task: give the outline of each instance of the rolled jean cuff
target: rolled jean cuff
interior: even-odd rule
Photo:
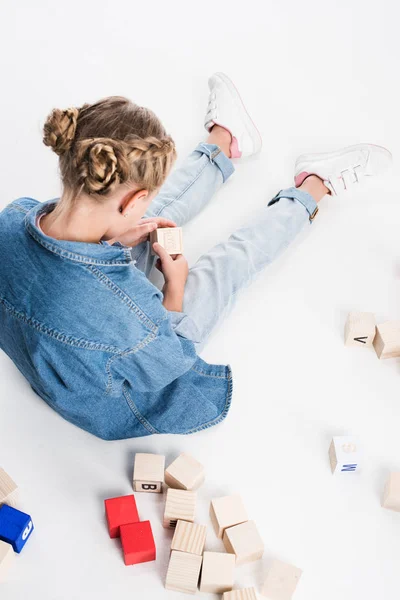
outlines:
[[[172,328],[176,334],[180,336],[190,340],[195,344],[199,344],[201,341],[201,334],[196,324],[190,316],[183,312],[168,311]]]
[[[204,143],[200,143],[194,150],[203,154],[207,155],[211,163],[215,163],[221,172],[224,182],[232,175],[235,169],[231,161],[222,151],[217,145],[213,144]]]
[[[294,187],[292,187],[281,191],[268,203],[268,207],[276,202],[281,198],[286,198],[296,200],[302,204],[305,208],[309,215],[310,224],[312,223],[318,211],[318,206],[315,200],[309,193]]]

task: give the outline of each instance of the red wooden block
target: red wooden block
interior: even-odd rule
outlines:
[[[125,565],[130,565],[156,560],[156,549],[151,527],[150,520],[121,526],[121,539],[124,556]]]
[[[131,495],[119,497],[105,500],[105,508],[108,527],[110,537],[113,538],[119,537],[120,533],[120,525],[135,523],[139,521],[139,517],[136,505],[135,497]]]

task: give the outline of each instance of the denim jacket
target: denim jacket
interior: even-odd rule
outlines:
[[[103,439],[121,439],[159,433],[190,433],[218,424],[226,415],[231,404],[232,382],[230,366],[210,365],[197,356],[193,342],[174,332],[174,320],[183,318],[181,314],[167,311],[162,304],[163,295],[135,265],[129,248],[120,244],[74,242],[54,239],[45,235],[36,224],[38,215],[46,212],[53,201],[42,203],[30,198],[21,198],[8,205],[0,214],[0,346],[23,374],[35,392],[68,421]]]

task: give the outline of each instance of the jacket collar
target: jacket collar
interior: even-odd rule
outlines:
[[[57,203],[59,199],[54,199],[41,203],[34,207],[26,214],[25,221],[25,225],[27,230],[34,240],[51,252],[71,261],[96,265],[125,265],[133,262],[130,248],[119,243],[111,245],[107,241],[102,241],[98,244],[93,243],[77,242],[56,239],[45,235],[41,229],[36,225],[37,218],[41,215],[51,211]]]

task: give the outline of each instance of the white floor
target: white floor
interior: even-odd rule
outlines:
[[[400,319],[400,243],[399,140],[398,33],[399,9],[396,0],[337,0],[329,3],[318,0],[269,0],[184,2],[70,1],[66,3],[24,1],[1,5],[0,65],[2,73],[0,162],[2,173],[1,207],[23,195],[45,200],[59,195],[56,156],[41,144],[41,127],[48,111],[119,94],[153,108],[176,139],[181,158],[203,137],[202,121],[207,99],[207,75],[221,69],[233,77],[264,137],[263,153],[256,159],[237,165],[237,173],[203,213],[184,231],[190,263],[291,182],[293,161],[300,152],[329,150],[366,140],[390,147],[395,157],[393,174],[349,196],[323,201],[318,219],[299,241],[240,298],[233,313],[216,332],[203,355],[206,360],[232,364],[235,380],[232,412],[221,426],[190,437],[155,437],[111,443],[98,440],[62,420],[35,396],[6,356],[0,355],[0,463],[21,485],[24,508],[33,518],[37,529],[0,591],[1,600],[103,600],[110,598],[183,598],[163,588],[171,535],[161,528],[162,496],[137,495],[141,518],[152,520],[158,551],[157,562],[125,568],[118,543],[108,538],[104,523],[103,498],[130,493],[133,458],[135,451],[166,453],[168,461],[183,450],[191,453],[207,466],[207,482],[199,493],[198,521],[207,522],[209,498],[233,492],[240,493],[265,542],[265,559],[237,569],[237,585],[255,585],[260,589],[268,564],[274,556],[305,569],[295,600],[391,600],[399,596],[398,563],[400,516],[379,507],[383,485],[390,470],[400,469],[400,362],[395,360],[379,362],[373,350],[348,349],[342,344],[345,315],[351,309],[375,312],[379,320]],[[358,435],[365,451],[362,473],[331,477],[327,454],[331,435]],[[210,530],[208,547],[223,550]]]

